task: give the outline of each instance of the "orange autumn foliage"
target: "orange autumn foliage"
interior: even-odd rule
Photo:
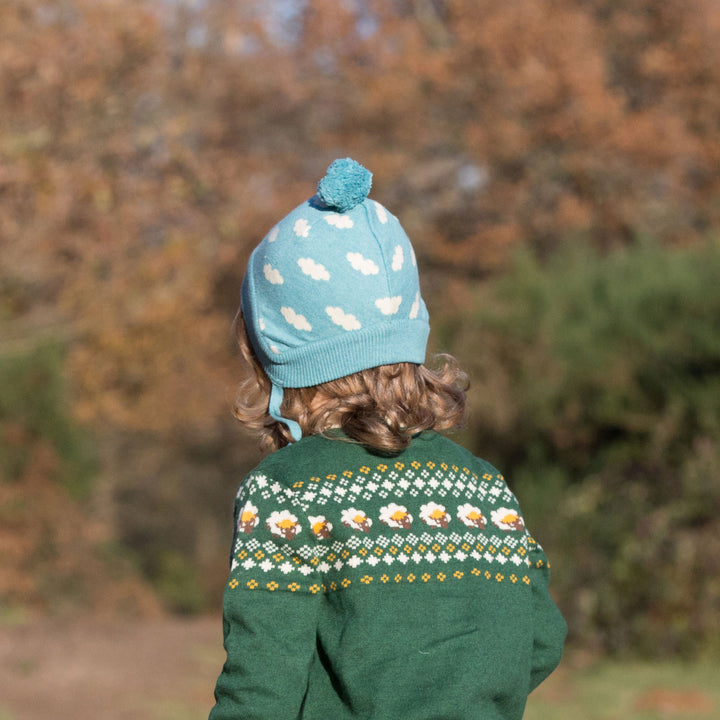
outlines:
[[[72,0],[57,6],[34,0],[11,0],[0,8],[0,155],[0,229],[3,318],[14,323],[60,324],[73,340],[70,363],[80,419],[128,428],[160,430],[208,424],[224,410],[234,373],[229,325],[246,254],[277,218],[305,198],[332,158],[351,153],[375,171],[375,194],[402,217],[438,289],[454,274],[471,279],[502,268],[515,247],[527,244],[547,252],[568,237],[584,236],[605,248],[647,234],[668,243],[691,242],[720,223],[718,55],[719,8],[710,0],[656,4],[647,0],[525,3],[500,1],[371,2],[352,8],[321,0],[310,0],[288,19],[261,2],[180,6],[148,1]]]

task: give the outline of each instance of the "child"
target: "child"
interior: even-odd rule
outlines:
[[[278,223],[253,252],[243,284],[238,333],[241,349],[256,373],[242,389],[235,414],[249,426],[259,429],[266,445],[276,449],[243,481],[237,496],[230,576],[224,599],[224,635],[227,660],[217,683],[210,720],[339,720],[357,718],[392,720],[481,720],[522,718],[527,696],[559,663],[567,627],[548,593],[548,561],[526,529],[516,501],[498,471],[435,431],[456,426],[464,415],[465,378],[451,357],[439,373],[423,367],[429,327],[411,244],[396,218],[368,196],[372,176],[359,163],[336,159],[318,186],[318,193]]]

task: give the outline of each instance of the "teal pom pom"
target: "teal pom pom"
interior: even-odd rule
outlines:
[[[329,167],[325,176],[318,184],[318,194],[321,200],[328,206],[341,212],[345,212],[362,203],[369,193],[372,185],[372,173],[351,158],[336,159]]]

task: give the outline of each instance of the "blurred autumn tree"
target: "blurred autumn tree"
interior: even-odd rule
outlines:
[[[720,7],[712,0],[547,0],[530,4],[516,0],[370,0],[363,2],[248,0],[239,3],[144,0],[7,0],[0,5],[0,327],[4,354],[23,358],[47,338],[66,344],[74,417],[95,432],[100,457],[104,523],[135,549],[143,572],[168,587],[183,574],[182,557],[201,567],[199,583],[221,575],[227,534],[218,527],[217,509],[253,456],[227,419],[236,374],[230,327],[246,256],[275,220],[307,197],[333,157],[353,155],[376,173],[374,195],[401,217],[426,270],[426,296],[440,328],[444,314],[464,305],[473,282],[504,269],[517,248],[527,246],[545,257],[564,241],[582,238],[603,251],[649,235],[668,247],[700,240],[720,225],[720,48]]]

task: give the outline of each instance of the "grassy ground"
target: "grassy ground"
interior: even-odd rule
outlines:
[[[46,619],[38,622],[0,623],[0,720],[195,720],[206,717],[212,702],[212,688],[223,659],[220,621],[216,618],[164,618],[120,625],[96,620],[60,623]],[[585,659],[578,653],[569,653],[558,671],[531,696],[524,720],[720,720],[720,662],[687,665],[676,662],[651,663],[645,662],[617,663]]]
[[[574,656],[570,653],[556,672],[529,698],[525,720],[556,720],[561,718],[588,720],[652,720],[685,719],[720,720],[720,662],[687,664],[675,661],[653,662],[611,662],[606,660],[579,662],[579,655]]]

